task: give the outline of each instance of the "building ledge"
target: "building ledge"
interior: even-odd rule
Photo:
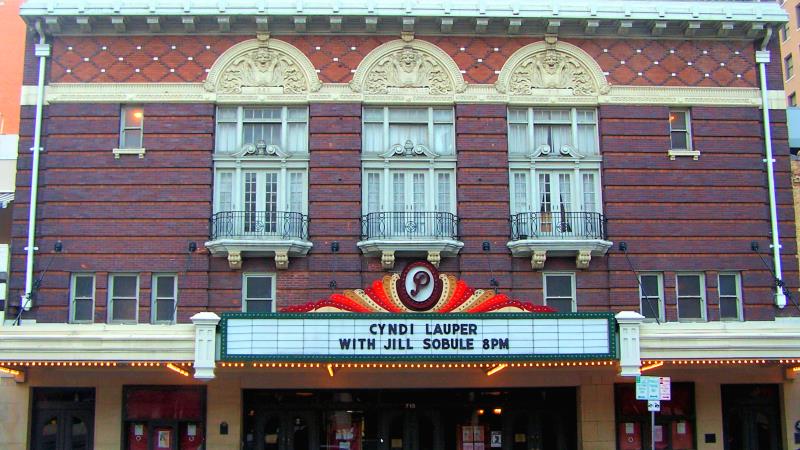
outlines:
[[[115,159],[120,159],[120,155],[137,155],[139,159],[143,159],[146,153],[146,148],[115,148],[111,150]]]
[[[531,257],[531,265],[533,269],[541,270],[548,256],[576,256],[576,268],[587,269],[592,257],[605,255],[614,244],[610,241],[599,239],[576,239],[528,239],[511,241],[507,244],[514,257]]]
[[[381,258],[381,262],[384,269],[389,270],[393,268],[396,256],[426,256],[428,261],[432,264],[438,267],[442,257],[449,257],[456,256],[464,246],[463,242],[449,239],[425,239],[403,240],[381,239],[366,239],[357,243],[357,245],[364,255],[373,257],[377,256]]]
[[[797,321],[775,321],[718,322],[693,322],[643,323],[640,327],[640,336],[641,358],[650,360],[689,359],[711,359],[716,358],[725,359],[754,358],[767,359],[800,358],[800,328]]]
[[[306,256],[313,245],[310,241],[296,239],[246,239],[224,238],[206,242],[204,246],[210,250],[212,256],[219,257],[227,257],[230,269],[241,269],[243,257],[274,257],[277,269],[288,269],[289,257]]]
[[[30,325],[0,327],[0,359],[6,361],[195,361],[195,326],[191,324],[159,325],[144,324],[128,325],[93,324],[36,324]]]

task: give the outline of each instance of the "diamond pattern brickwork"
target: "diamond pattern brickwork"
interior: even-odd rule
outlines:
[[[227,49],[251,36],[99,36],[95,37],[60,37],[55,40],[50,81],[67,83],[108,82],[203,82],[216,59]],[[610,39],[575,40],[565,40],[579,46],[596,60],[612,85],[738,87],[756,87],[756,76],[753,46],[745,41],[705,41]],[[275,36],[293,45],[309,57],[324,83],[349,83],[359,63],[374,48],[394,38],[387,36]],[[540,39],[530,38],[481,37],[448,37],[420,37],[440,47],[453,58],[468,83],[493,84],[504,63],[517,49]]]

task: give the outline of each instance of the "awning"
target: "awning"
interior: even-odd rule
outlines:
[[[16,195],[12,192],[8,193],[4,192],[0,192],[0,208],[6,208],[14,199],[14,195]]]

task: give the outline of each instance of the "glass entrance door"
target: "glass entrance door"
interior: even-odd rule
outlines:
[[[31,449],[36,450],[89,450],[93,448],[94,408],[94,389],[34,389],[34,401],[33,418],[31,432]]]
[[[243,448],[251,450],[310,450],[320,448],[318,430],[318,422],[315,414],[302,411],[266,411],[251,416],[252,420],[247,420]]]
[[[779,393],[778,385],[722,385],[723,421],[723,430],[725,450],[781,450],[780,433]]]

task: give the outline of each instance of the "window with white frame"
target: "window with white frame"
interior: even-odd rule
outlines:
[[[124,105],[121,109],[120,140],[119,144],[121,149],[139,149],[143,147],[143,118],[144,114],[142,106]]]
[[[690,116],[689,110],[679,109],[671,109],[669,112],[669,118],[671,142],[671,150],[691,150],[691,139]]]
[[[363,153],[368,154],[382,154],[388,151],[395,145],[404,145],[409,141],[414,146],[422,145],[439,155],[455,155],[454,113],[452,107],[365,107],[363,111]]]
[[[274,312],[275,286],[275,276],[270,274],[243,274],[243,311],[248,312]]]
[[[363,114],[363,133],[362,164],[363,168],[362,201],[363,212],[367,217],[369,228],[384,237],[407,237],[452,236],[458,233],[455,229],[455,165],[453,107],[440,108],[436,107],[397,108],[391,107],[365,107]],[[372,213],[380,213],[380,222],[375,220],[378,216]]]
[[[239,152],[245,145],[250,144],[255,146],[262,142],[267,146],[276,146],[284,152],[289,153],[308,153],[308,107],[283,107],[279,106],[269,107],[251,107],[245,106],[217,108],[216,125],[216,142],[215,149],[216,153],[232,153]]]
[[[720,273],[718,276],[718,288],[720,312],[720,320],[742,320],[742,301],[741,278],[740,273]]]
[[[214,157],[215,174],[214,209],[217,219],[227,230],[238,235],[274,235],[300,237],[304,226],[303,215],[307,214],[308,136],[308,111],[306,107],[241,107],[218,107],[217,114],[216,150]]]
[[[151,286],[152,296],[152,313],[151,322],[157,324],[170,324],[175,323],[176,319],[178,291],[177,276],[173,274],[153,274]]]
[[[679,320],[705,320],[706,314],[705,281],[703,274],[676,274],[677,303],[678,315]]]
[[[640,292],[640,312],[646,319],[659,320],[663,320],[663,306],[664,302],[663,291],[663,279],[661,274],[642,274],[639,276]]]
[[[552,153],[560,153],[565,146],[573,148],[581,155],[595,155],[599,153],[596,111],[592,109],[574,108],[548,109],[538,108],[508,108],[508,129],[509,153],[513,155],[529,155],[544,146],[548,146]]]
[[[508,108],[508,118],[511,209],[514,235],[523,240],[535,235],[541,237],[559,235],[592,236],[600,233],[602,227],[600,185],[600,160],[595,109],[576,109]]]
[[[574,273],[544,273],[544,303],[558,312],[574,312],[576,308],[575,278]]]
[[[138,320],[138,307],[139,277],[135,274],[111,274],[109,278],[108,288],[109,308],[108,316],[111,323],[136,323]]]
[[[94,274],[87,274],[77,273],[71,275],[70,298],[70,321],[73,323],[90,323],[94,321],[95,289],[95,278]]]

